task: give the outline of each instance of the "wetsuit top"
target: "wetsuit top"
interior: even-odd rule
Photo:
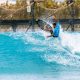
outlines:
[[[58,37],[59,35],[60,30],[60,26],[59,21],[56,25],[56,26],[53,30],[53,37]]]

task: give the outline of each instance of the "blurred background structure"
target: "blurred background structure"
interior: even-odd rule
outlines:
[[[44,17],[52,15],[57,15],[55,16],[59,19],[61,19],[66,18],[64,19],[70,18],[74,15],[72,14],[75,14],[74,18],[80,18],[80,0],[74,0],[76,1],[70,0],[66,0],[63,2],[57,2],[54,0],[33,0],[35,1],[31,0],[32,1],[28,0],[16,0],[15,4],[12,3],[12,5],[9,1],[11,0],[7,0],[5,3],[1,4],[0,5],[0,19],[29,19],[32,17],[30,16],[32,15],[28,14],[27,9],[27,7],[31,6],[31,9],[33,7],[33,3],[31,2],[34,2],[34,14],[35,16],[33,17],[37,18]],[[73,6],[74,11],[70,11],[72,7]],[[28,2],[30,1],[30,5],[26,3]],[[72,4],[72,5],[69,4],[73,3]]]
[[[68,19],[70,19],[68,22],[69,25],[67,25],[67,29],[66,30],[70,28],[71,26],[71,30],[74,31],[74,23],[75,19],[78,19],[79,21],[80,17],[80,0],[65,0],[62,2],[58,2],[55,0],[16,0],[16,1],[11,3],[11,0],[6,0],[6,1],[5,3],[1,3],[0,6],[0,20],[30,20],[29,22],[30,26],[33,26],[34,28],[35,21],[39,20],[40,19],[47,19],[53,15],[54,15],[58,18],[57,19],[61,20],[59,19],[67,19],[65,20],[63,21],[65,21]]]

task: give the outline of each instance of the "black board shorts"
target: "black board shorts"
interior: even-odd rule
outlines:
[[[57,38],[59,36],[54,36],[53,34],[53,37]]]

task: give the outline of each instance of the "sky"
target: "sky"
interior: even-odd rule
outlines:
[[[8,0],[0,0],[0,4],[3,3],[4,3]],[[10,2],[11,3],[15,3],[16,0],[9,0]],[[61,2],[65,0],[55,0],[57,1],[61,1]]]
[[[1,0],[0,0],[0,4],[3,3],[5,3],[7,0]],[[11,3],[15,4],[15,1],[17,0],[8,0],[10,2]]]

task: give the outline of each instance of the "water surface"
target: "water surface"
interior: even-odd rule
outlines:
[[[76,32],[72,33],[68,32],[61,32],[60,37],[58,38],[46,38],[46,35],[50,35],[49,34],[43,31],[38,31],[34,32],[26,32],[28,33],[22,32],[15,32],[17,33],[12,32],[8,32],[0,33],[0,80],[26,80],[24,79],[33,80],[79,80],[80,78],[80,44],[80,33]]]

